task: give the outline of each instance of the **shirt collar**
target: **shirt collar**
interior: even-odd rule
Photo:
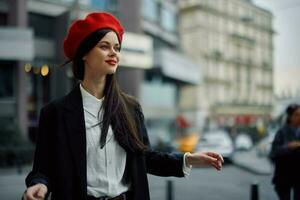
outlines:
[[[92,95],[86,90],[83,88],[81,84],[80,85],[80,90],[82,95],[83,105],[84,110],[86,111],[95,117],[97,117],[103,101],[104,99],[104,97],[100,99],[99,99]]]

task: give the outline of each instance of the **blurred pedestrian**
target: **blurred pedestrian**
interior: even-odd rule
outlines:
[[[122,92],[116,80],[116,70],[118,65],[124,29],[118,20],[112,14],[95,12],[88,15],[85,19],[77,20],[72,24],[64,41],[64,52],[72,66],[74,77],[80,81],[69,94],[62,98],[54,101],[42,108],[40,115],[39,128],[33,167],[26,179],[27,189],[23,196],[25,200],[44,199],[51,193],[51,199],[62,200],[91,200],[100,199],[123,200],[146,200],[150,199],[147,176],[147,172],[159,176],[171,176],[182,177],[188,174],[191,166],[212,166],[218,170],[222,168],[223,159],[219,154],[211,152],[182,154],[178,153],[164,153],[155,151],[150,148],[148,137],[144,122],[144,116],[140,105],[134,98]]]
[[[293,191],[294,195],[294,200],[300,200],[300,133],[299,129],[300,125],[300,105],[296,104],[292,104],[287,107],[286,111],[286,115],[287,115],[285,124],[278,131],[275,136],[274,140],[272,144],[271,154],[271,158],[275,165],[275,170],[273,180],[272,180],[275,186],[275,190],[278,195],[280,200],[290,200],[292,191]]]

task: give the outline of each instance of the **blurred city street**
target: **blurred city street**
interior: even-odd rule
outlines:
[[[98,88],[95,92],[85,91],[98,100],[106,99],[98,109],[97,134],[102,123],[112,127],[114,137],[118,136],[116,145],[123,147],[123,134],[127,136],[127,126],[133,128],[130,132],[137,138],[141,121],[134,121],[136,112],[129,112],[132,107],[130,101],[125,100],[128,95],[134,97],[141,107],[150,144],[156,150],[166,152],[217,152],[227,161],[221,172],[206,168],[193,168],[189,178],[163,178],[149,175],[150,196],[152,200],[251,200],[251,189],[254,184],[259,188],[259,200],[273,200],[277,199],[271,180],[274,172],[274,167],[269,158],[270,152],[274,152],[274,138],[279,129],[285,125],[290,126],[291,112],[287,112],[290,105],[300,104],[300,60],[298,54],[300,50],[299,40],[300,30],[300,0],[140,0],[0,0],[0,200],[19,200],[25,188],[25,178],[30,170],[36,145],[41,143],[36,140],[41,130],[51,130],[42,126],[40,113],[45,106],[63,97],[86,80],[96,83],[101,79],[105,88]],[[105,36],[114,33],[118,34],[117,53],[110,56],[107,64],[97,64],[96,69],[109,65],[115,67],[114,72],[93,72],[98,81],[91,81],[86,72],[88,64],[85,57],[91,49],[85,53],[81,52],[89,38],[103,29],[102,25],[96,29],[83,35],[81,40],[76,39],[79,47],[69,49],[74,50],[75,59],[68,56],[65,49],[65,42],[70,32],[69,26],[79,20],[98,12],[110,13],[120,20],[122,31],[111,30],[94,41],[100,43]],[[66,122],[78,125],[77,121],[65,119],[68,114],[55,114],[44,116],[44,122],[54,129],[51,133],[58,133],[42,141],[63,145],[63,152],[69,152],[68,146],[61,141],[70,131]],[[75,108],[85,108],[82,94]],[[300,141],[300,128],[293,124],[293,130]],[[167,198],[170,186],[171,182],[173,198]],[[88,122],[88,117],[80,117],[82,125]],[[117,80],[113,87],[108,86],[108,80]],[[89,137],[88,128],[82,126],[85,136]],[[116,94],[120,94],[112,101],[108,98]],[[101,109],[105,109],[105,116],[99,115]],[[118,128],[119,121],[125,131]],[[82,76],[78,77],[77,71],[83,72]],[[47,150],[52,153],[52,144]],[[54,113],[61,111],[58,106]],[[113,114],[109,115],[110,105]],[[61,152],[58,147],[54,152]],[[94,163],[94,158],[87,164]],[[49,158],[41,154],[41,158]],[[86,29],[81,27],[78,32]],[[81,63],[79,68],[76,61]],[[125,140],[130,144],[132,140]]]
[[[272,174],[270,170],[270,165],[267,164],[266,158],[262,158],[256,157],[251,151],[249,152],[238,153],[234,158],[234,163],[225,164],[221,172],[216,171],[208,168],[194,168],[188,178],[163,178],[149,175],[149,180],[151,199],[154,200],[166,200],[167,180],[171,180],[173,183],[173,200],[220,200],[224,199],[239,200],[250,200],[251,185],[257,183],[259,188],[259,200],[273,200],[277,198],[273,188],[271,181]],[[0,197],[4,200],[14,200],[19,199],[25,188],[24,180],[26,175],[31,168],[28,166],[23,168],[21,174],[17,168],[5,169],[0,169]],[[238,165],[235,164],[236,161]]]
[[[220,200],[224,199],[237,200],[250,200],[250,189],[252,183],[259,183],[259,192],[260,200],[275,200],[276,196],[272,186],[270,183],[271,179],[271,175],[255,175],[232,165],[226,165],[221,172],[217,172],[211,169],[193,169],[191,176],[187,179],[179,179],[173,178],[174,184],[174,200]],[[166,200],[166,179],[150,176],[150,193],[153,200]]]

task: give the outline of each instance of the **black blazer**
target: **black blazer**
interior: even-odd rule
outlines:
[[[86,139],[83,105],[79,84],[69,94],[64,97],[49,104],[42,109],[40,114],[39,129],[32,171],[28,175],[26,179],[26,187],[39,183],[43,183],[47,185],[48,189],[51,193],[51,199],[60,200],[83,200],[87,198]],[[149,148],[144,154],[140,154],[127,152],[127,157],[125,174],[131,182],[134,200],[150,200],[147,176],[147,173],[160,176],[175,176],[180,177],[184,176],[182,169],[183,161],[183,155],[178,153],[171,154],[154,151]],[[139,131],[144,143],[149,147],[149,142],[147,133],[144,122],[143,115],[137,115],[139,122]],[[119,142],[120,139],[116,137]]]
[[[279,129],[275,136],[273,143],[272,141],[272,146],[271,150],[270,157],[275,165],[274,175],[272,181],[275,184],[300,184],[300,149],[291,150],[287,148],[287,144],[290,142],[299,140],[296,135],[296,130],[289,126],[286,125]]]

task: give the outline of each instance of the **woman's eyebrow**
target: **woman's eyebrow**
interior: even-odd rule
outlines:
[[[110,45],[111,43],[107,41],[100,41],[99,44],[101,43],[105,43]],[[119,43],[115,43],[114,45],[121,45]]]

